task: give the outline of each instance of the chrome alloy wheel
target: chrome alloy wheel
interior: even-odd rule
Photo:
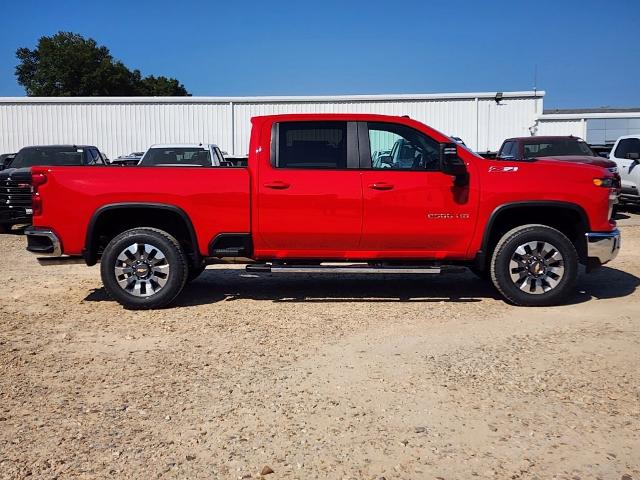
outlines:
[[[512,255],[509,265],[509,271],[512,281],[524,292],[537,295],[546,293],[555,288],[563,277],[565,270],[563,257],[555,246],[547,242],[539,241],[532,241],[519,246]]]
[[[171,273],[169,265],[164,254],[155,246],[143,243],[134,243],[120,252],[116,260],[114,271],[117,282],[123,290],[137,297],[147,297],[157,293],[164,287]]]

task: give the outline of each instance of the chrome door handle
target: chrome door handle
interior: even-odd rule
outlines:
[[[369,185],[370,190],[371,189],[383,191],[390,190],[394,189],[394,185],[383,182],[377,182],[379,183],[374,183]]]

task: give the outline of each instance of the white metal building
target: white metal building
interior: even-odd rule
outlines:
[[[302,97],[59,97],[55,98],[25,97],[0,97],[0,153],[14,152],[25,146],[48,144],[93,144],[112,158],[134,151],[144,151],[149,145],[157,143],[215,143],[228,152],[236,155],[248,153],[251,116],[284,113],[373,113],[410,116],[450,135],[461,137],[471,149],[478,151],[496,150],[506,137],[530,135],[543,110],[544,91],[455,93],[445,94],[324,96]]]
[[[640,108],[597,108],[595,109],[563,109],[545,110],[538,120],[535,130],[537,135],[572,135],[577,136],[594,145],[612,145],[621,135],[640,134]]]

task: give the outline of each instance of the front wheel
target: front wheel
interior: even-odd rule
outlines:
[[[497,244],[493,253],[490,266],[492,282],[502,295],[513,304],[523,306],[541,306],[557,304],[564,300],[574,289],[578,271],[578,257],[575,247],[565,235],[556,229],[543,225],[532,224],[515,228],[506,233]]]
[[[180,294],[187,280],[188,270],[187,258],[181,246],[175,238],[162,230],[151,228],[138,228],[126,231],[112,239],[104,250],[101,261],[101,275],[103,283],[110,296],[129,309],[150,309],[163,307],[170,303]]]

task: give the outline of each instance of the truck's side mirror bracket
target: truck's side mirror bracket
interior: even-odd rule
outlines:
[[[456,143],[442,143],[440,146],[440,170],[445,174],[453,176],[455,186],[464,186],[468,184],[469,178],[468,172],[464,162],[458,155]]]

